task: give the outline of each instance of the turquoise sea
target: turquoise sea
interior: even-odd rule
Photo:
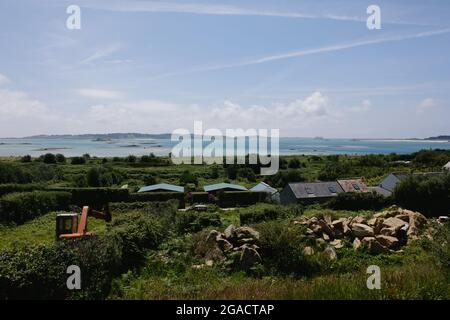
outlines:
[[[0,140],[0,156],[20,156],[25,155],[38,156],[45,153],[60,153],[66,156],[78,156],[87,153],[92,156],[105,157],[135,155],[141,155],[153,153],[158,156],[168,155],[172,148],[177,143],[167,139],[123,139],[101,141],[76,138],[9,138]],[[383,154],[396,153],[401,154],[414,152],[423,149],[450,149],[450,141],[404,140],[374,140],[340,139],[306,138],[280,138],[280,154],[284,155],[293,154],[314,154],[318,155],[325,154]]]

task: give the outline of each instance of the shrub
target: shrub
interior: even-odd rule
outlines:
[[[66,192],[57,192],[36,191],[32,192],[7,194],[0,199],[0,220],[1,222],[21,224],[36,217],[55,210],[66,210],[69,206],[71,198],[71,194]]]
[[[386,198],[378,194],[370,192],[371,193],[341,193],[336,197],[330,200],[327,204],[328,207],[335,210],[348,210],[352,211],[369,210],[379,210],[392,204],[391,198]]]
[[[90,168],[87,174],[87,181],[89,186],[94,187],[108,187],[112,185],[120,183],[123,179],[120,173],[108,166],[104,165]]]
[[[218,194],[218,205],[222,207],[226,207],[247,206],[252,205],[257,203],[266,201],[267,197],[267,192],[239,191],[228,191],[226,192],[222,192]]]
[[[57,163],[57,159],[55,155],[51,153],[47,153],[39,157],[40,160],[46,164],[55,164]]]
[[[395,203],[407,209],[418,211],[429,217],[437,215],[446,214],[450,213],[450,174],[444,174],[441,176],[435,177],[413,176],[407,178],[397,185],[393,195]]]
[[[200,212],[190,211],[181,211],[176,213],[175,222],[176,228],[179,233],[192,232],[197,232],[209,226],[220,227],[221,225],[220,215],[217,213]]]
[[[290,207],[282,206],[270,206],[264,207],[260,210],[256,209],[246,210],[240,213],[240,219],[241,225],[246,224],[251,224],[271,220],[284,219],[290,217],[295,217],[301,215],[303,212],[303,208],[298,205]]]
[[[105,204],[111,202],[120,202],[129,200],[129,192],[127,189],[105,188],[54,188],[52,189],[47,189],[52,191],[67,192],[71,193],[71,203],[81,207],[86,205],[98,208],[102,207]]]
[[[65,163],[66,161],[66,159],[64,155],[62,154],[56,154],[55,158],[56,158],[57,163]]]
[[[71,160],[71,164],[74,165],[81,165],[86,163],[86,159],[83,157],[73,157]]]
[[[198,180],[196,176],[189,171],[187,170],[186,170],[181,174],[180,179],[180,183],[184,185],[192,183],[193,184],[198,185]]]
[[[20,161],[23,163],[28,163],[32,162],[32,159],[30,155],[26,155],[22,157],[21,157]]]
[[[15,183],[28,183],[32,181],[32,177],[30,173],[29,172],[24,170],[16,164],[0,162],[0,183],[2,184]]]
[[[131,202],[147,202],[162,201],[177,200],[179,203],[180,208],[183,208],[185,204],[184,203],[184,193],[172,192],[150,192],[146,193],[130,193],[128,201]]]
[[[309,275],[319,270],[319,265],[311,258],[304,255],[303,250],[305,246],[305,236],[297,228],[287,221],[272,221],[259,224],[254,227],[260,232],[259,251],[263,259],[262,263],[268,272],[272,274],[293,275],[297,275],[302,276]]]
[[[45,186],[41,184],[1,184],[0,187],[0,197],[7,194],[11,193],[20,192],[27,192],[31,191],[45,188]]]

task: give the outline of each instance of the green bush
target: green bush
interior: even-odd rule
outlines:
[[[128,201],[131,202],[160,202],[172,200],[177,200],[179,203],[180,208],[184,207],[184,193],[172,192],[150,192],[146,193],[130,193]]]
[[[34,192],[16,193],[7,194],[0,199],[0,222],[21,224],[36,217],[55,210],[67,210],[71,201],[71,194],[66,192],[33,191]]]
[[[418,211],[429,217],[446,214],[450,214],[450,174],[444,174],[441,176],[434,177],[412,176],[407,178],[397,185],[393,195],[395,203],[402,207],[412,210]]]
[[[348,210],[352,211],[369,210],[379,210],[388,206],[392,204],[392,198],[386,198],[380,195],[375,193],[370,192],[368,193],[341,193],[336,197],[330,200],[326,205],[330,208],[336,210]]]
[[[42,189],[46,188],[45,187],[45,186],[41,184],[1,184],[0,187],[0,197],[10,193],[21,192],[27,192]]]
[[[52,188],[51,191],[58,191],[69,192],[72,194],[71,203],[78,206],[84,206],[88,205],[97,208],[101,208],[105,204],[111,202],[120,202],[129,200],[129,192],[127,189],[109,188]]]
[[[179,233],[193,232],[197,232],[209,226],[220,227],[221,225],[220,215],[217,213],[200,212],[192,211],[181,211],[176,213],[175,220],[175,224],[176,228]]]
[[[299,216],[303,213],[303,208],[299,205],[290,207],[282,206],[270,206],[264,207],[260,210],[256,209],[246,210],[240,213],[240,219],[241,225],[247,224],[251,224],[260,222],[264,221],[282,219]]]
[[[260,232],[259,248],[259,252],[263,258],[262,262],[268,273],[273,274],[305,276],[313,273],[319,271],[319,264],[313,258],[306,256],[303,252],[306,241],[304,234],[298,228],[294,226],[288,221],[272,221],[261,223],[255,226],[255,229]]]
[[[218,205],[222,207],[250,206],[257,203],[266,201],[267,197],[267,192],[240,191],[229,191],[223,192],[218,194]]]
[[[90,187],[109,187],[115,184],[119,184],[123,179],[122,175],[116,170],[109,166],[105,165],[100,165],[102,166],[98,166],[90,168],[86,175],[87,182]]]

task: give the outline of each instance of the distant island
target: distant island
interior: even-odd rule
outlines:
[[[443,140],[450,141],[450,135],[439,135],[441,136],[431,137],[424,139],[425,140],[439,140],[439,141]]]
[[[98,141],[104,141],[126,139],[170,139],[172,135],[168,133],[156,134],[130,133],[109,133],[107,134],[90,134],[68,135],[69,134],[63,135],[36,135],[25,137],[23,139],[86,139]]]

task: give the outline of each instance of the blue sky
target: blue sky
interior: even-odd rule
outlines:
[[[193,121],[204,121],[204,128],[279,128],[282,136],[313,136],[361,138],[403,138],[450,134],[450,2],[443,0],[409,1],[316,1],[215,1],[77,0],[2,0],[0,6],[0,137],[40,134],[127,132],[171,133],[176,128],[192,129]],[[371,3],[381,7],[382,30],[369,30],[366,26],[366,9]],[[73,3],[81,8],[81,30],[66,29],[66,8]]]

